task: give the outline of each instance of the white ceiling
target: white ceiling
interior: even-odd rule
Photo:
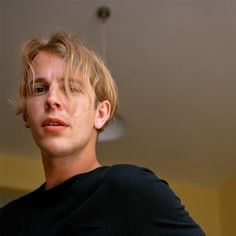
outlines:
[[[121,163],[132,163],[149,167],[162,177],[182,181],[188,181],[199,184],[218,185],[236,175],[236,91],[236,1],[226,0],[114,0],[107,1],[95,0],[1,0],[1,48],[1,93],[0,97],[1,111],[1,153],[9,154],[27,158],[39,158],[39,153],[22,121],[14,115],[14,107],[8,102],[8,98],[15,98],[19,76],[20,58],[21,45],[24,40],[36,35],[47,36],[50,32],[61,31],[67,31],[79,34],[84,43],[101,53],[102,43],[102,24],[96,17],[97,6],[105,5],[110,7],[112,12],[107,24],[107,62],[118,85],[120,93],[120,112],[127,122],[128,129],[125,138],[112,142],[98,144],[98,157],[104,164]]]

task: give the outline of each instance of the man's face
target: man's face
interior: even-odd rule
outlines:
[[[64,156],[72,154],[78,154],[89,146],[91,147],[91,143],[95,143],[96,137],[95,121],[96,117],[96,111],[94,107],[95,94],[92,87],[88,88],[90,89],[91,97],[88,96],[88,94],[80,80],[72,76],[69,80],[68,84],[72,94],[72,98],[68,97],[65,91],[64,80],[63,76],[64,76],[65,65],[61,58],[53,54],[47,52],[41,51],[36,56],[33,61],[33,67],[35,74],[35,80],[32,95],[28,95],[26,105],[26,115],[27,125],[31,130],[33,138],[41,150],[42,154],[48,156]]]

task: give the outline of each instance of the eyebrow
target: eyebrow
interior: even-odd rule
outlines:
[[[44,78],[42,77],[36,77],[34,81],[33,79],[29,81],[30,84],[37,83],[43,83],[48,81]],[[79,79],[69,78],[68,81],[69,83],[73,83],[77,84],[81,86],[83,85],[82,81],[78,80]],[[62,78],[59,80],[59,84],[60,83],[64,82],[64,78]]]
[[[42,77],[38,77],[34,79],[31,79],[28,81],[28,85],[32,87],[35,83],[45,83],[46,80]]]
[[[81,85],[83,84],[81,80],[72,78],[69,78],[68,81],[70,83],[75,83]],[[64,79],[60,80],[63,81],[63,80]]]
[[[30,83],[34,82],[35,83],[41,83],[46,81],[47,80],[42,77],[36,77],[34,81],[32,80],[31,79]]]

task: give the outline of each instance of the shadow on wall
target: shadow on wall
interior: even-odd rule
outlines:
[[[0,207],[4,206],[5,205],[9,202],[26,194],[27,192],[25,191],[14,189],[2,187],[0,189]]]

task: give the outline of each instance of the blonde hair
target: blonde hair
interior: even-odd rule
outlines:
[[[45,51],[56,55],[63,59],[66,65],[65,78],[65,86],[67,95],[70,95],[70,91],[68,88],[68,78],[70,73],[73,72],[79,73],[82,80],[85,85],[91,85],[94,89],[97,102],[107,100],[111,103],[111,109],[110,116],[104,127],[114,118],[118,108],[118,94],[116,85],[109,71],[101,59],[92,51],[83,46],[82,43],[67,33],[61,32],[52,34],[48,40],[46,40],[39,38],[34,38],[26,42],[23,47],[22,66],[22,74],[19,87],[19,99],[17,109],[17,114],[22,114],[25,121],[26,109],[26,101],[28,92],[32,90],[29,80],[33,80],[34,83],[34,71],[32,65],[33,60],[40,51]]]

